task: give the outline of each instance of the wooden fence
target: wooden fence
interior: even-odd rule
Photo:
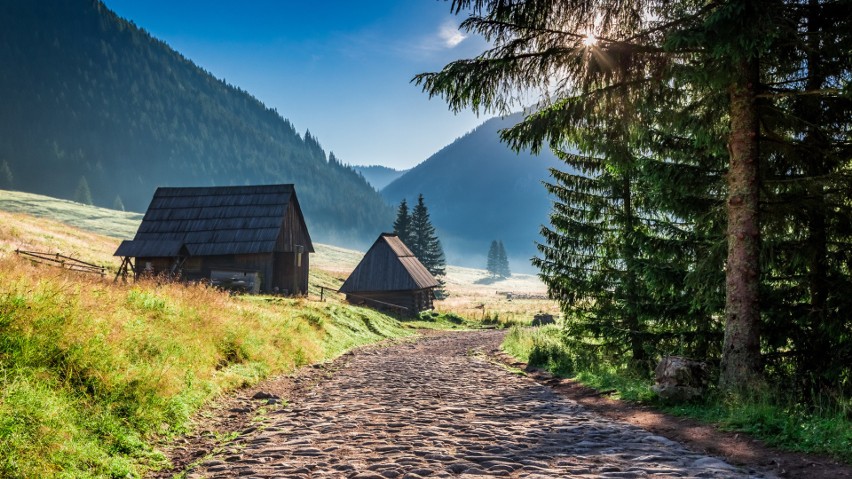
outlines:
[[[495,294],[505,297],[510,300],[516,299],[521,300],[546,300],[551,298],[546,294],[530,293],[522,292],[499,291]]]
[[[368,306],[379,307],[390,311],[400,315],[406,315],[410,314],[410,309],[406,307],[381,301],[375,299],[347,293],[348,297],[357,299],[363,301],[363,304]],[[320,286],[320,301],[324,301],[325,293],[327,291],[335,293],[343,294],[345,293],[340,293],[336,290]]]
[[[15,253],[19,255],[27,257],[31,261],[35,263],[44,264],[63,268],[71,271],[98,274],[105,277],[106,269],[104,266],[100,266],[82,261],[78,259],[57,253],[51,253],[32,251],[27,251],[16,249]]]

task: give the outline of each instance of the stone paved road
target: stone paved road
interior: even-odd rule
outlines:
[[[566,477],[625,478],[666,477],[733,478],[765,476],[740,470],[716,458],[689,451],[678,444],[635,427],[601,418],[558,396],[547,387],[498,366],[478,351],[495,349],[502,337],[501,333],[485,331],[427,337],[419,341],[360,351],[350,356],[331,379],[321,382],[303,397],[292,400],[289,405],[268,414],[257,429],[247,431],[224,452],[205,459],[187,474],[188,478],[232,477],[357,478],[483,477],[540,478]]]

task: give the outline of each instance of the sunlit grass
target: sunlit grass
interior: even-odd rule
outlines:
[[[232,389],[251,385],[270,375],[290,371],[299,366],[331,358],[351,348],[385,338],[407,336],[415,332],[392,318],[368,309],[334,303],[295,299],[268,301],[263,297],[236,297],[202,286],[147,282],[128,285],[35,265],[14,256],[0,259],[0,477],[125,477],[162,464],[163,458],[150,445],[156,436],[184,431],[191,414],[212,397]]]

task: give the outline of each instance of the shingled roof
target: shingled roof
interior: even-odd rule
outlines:
[[[293,252],[293,240],[279,242],[288,210],[296,212],[289,221],[297,221],[304,236],[300,240],[305,252],[314,252],[292,184],[254,186],[158,188],[133,240],[123,241],[114,256],[147,257],[169,257],[187,253],[194,256],[269,253],[276,251]],[[290,209],[291,202],[295,208]]]
[[[343,293],[417,290],[436,287],[440,284],[395,234],[383,233],[370,248],[362,260],[341,287],[339,291]]]

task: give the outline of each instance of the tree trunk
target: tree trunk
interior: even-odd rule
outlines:
[[[728,254],[726,272],[726,322],[721,364],[720,387],[728,391],[744,391],[759,383],[761,375],[759,327],[760,323],[759,298],[760,273],[759,256],[759,160],[758,137],[759,129],[756,99],[756,91],[759,79],[759,64],[756,58],[741,60],[735,67],[739,72],[729,92],[730,100],[729,170],[727,177],[728,187],[727,210],[728,221],[727,228]]]
[[[803,358],[805,372],[810,373],[804,384],[804,394],[819,390],[822,386],[821,376],[830,366],[833,356],[831,349],[831,336],[836,333],[831,326],[828,313],[827,304],[830,288],[829,279],[825,191],[820,179],[831,172],[825,154],[830,147],[828,139],[820,131],[819,126],[824,124],[822,99],[817,96],[802,98],[802,115],[808,124],[803,142],[809,158],[806,169],[812,183],[807,190],[811,202],[807,208],[809,264],[808,279],[810,298],[809,320],[811,337]],[[807,25],[808,39],[807,70],[809,74],[805,89],[815,91],[824,87],[826,79],[819,48],[819,32],[822,27],[819,1],[809,0],[808,5]]]
[[[645,350],[643,329],[639,319],[638,283],[636,270],[637,264],[635,215],[632,204],[632,189],[631,180],[633,175],[632,170],[628,168],[628,172],[623,174],[621,194],[622,198],[624,219],[623,220],[624,230],[622,236],[623,245],[622,250],[626,270],[625,272],[626,308],[625,325],[629,331],[630,343],[633,365],[643,371],[650,371]]]

